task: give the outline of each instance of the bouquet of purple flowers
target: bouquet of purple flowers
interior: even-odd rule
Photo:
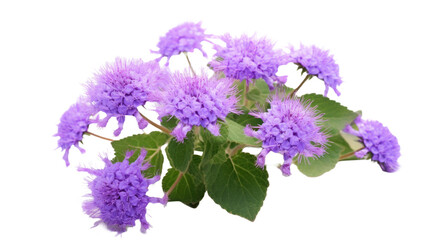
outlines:
[[[101,68],[87,85],[87,92],[62,115],[58,128],[58,146],[65,151],[64,160],[69,165],[69,150],[73,146],[84,152],[79,145],[85,135],[91,135],[110,141],[115,153],[114,159],[103,158],[105,169],[77,168],[94,176],[89,183],[90,197],[83,205],[83,209],[89,216],[99,219],[96,224],[103,223],[111,230],[120,233],[135,225],[135,220],[140,220],[142,233],[150,227],[146,219],[146,208],[150,202],[166,204],[170,201],[179,201],[193,208],[197,207],[207,191],[208,195],[226,211],[253,221],[263,204],[269,184],[265,164],[267,153],[272,152],[282,154],[285,162],[278,168],[285,177],[291,175],[290,165],[295,164],[302,173],[311,177],[319,176],[333,169],[339,161],[362,159],[375,161],[385,173],[397,171],[400,148],[396,138],[381,122],[361,119],[361,111],[352,111],[327,97],[330,88],[340,96],[338,88],[342,82],[338,66],[329,52],[313,46],[302,46],[298,48],[276,49],[269,39],[245,36],[234,38],[229,35],[217,36],[206,34],[200,23],[185,23],[170,30],[159,41],[158,50],[152,52],[161,56],[149,63],[138,59],[127,59],[119,58]],[[117,119],[118,126],[113,135],[120,136],[126,116],[134,116],[141,130],[150,124],[160,130],[147,133],[134,135],[117,140],[108,139],[88,130],[89,125],[94,124],[104,128],[112,117]],[[209,69],[198,72],[193,69],[188,54],[197,49],[207,57],[202,45],[203,40],[212,44],[216,52],[207,65]],[[287,76],[277,76],[278,67],[294,63],[304,77],[300,85],[294,89],[287,87]],[[325,83],[324,95],[312,94],[299,95],[299,88],[312,79],[319,79]],[[163,196],[155,197],[147,196],[148,186],[160,180],[165,155],[171,166],[162,179]],[[169,58],[182,53],[189,63],[189,70],[174,73],[168,69]],[[159,124],[144,116],[137,108],[149,102],[155,103]],[[262,148],[257,156],[242,151],[245,147]],[[163,57],[168,58],[164,67],[158,63]],[[223,44],[212,43],[213,39],[220,40]],[[165,153],[160,148],[166,144]]]

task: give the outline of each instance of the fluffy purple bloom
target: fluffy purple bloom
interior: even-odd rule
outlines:
[[[205,30],[201,28],[201,23],[197,23],[187,22],[173,28],[167,32],[165,36],[161,37],[159,42],[156,46],[160,49],[157,51],[152,51],[153,53],[157,53],[162,55],[156,60],[158,61],[164,57],[167,57],[166,67],[169,63],[169,59],[174,55],[178,55],[182,52],[193,52],[194,49],[199,49],[206,58],[207,54],[203,51],[201,43],[203,41],[211,42],[207,39],[212,35],[205,34]]]
[[[302,67],[307,71],[309,75],[313,75],[324,81],[325,85],[325,90],[324,94],[326,97],[330,86],[339,97],[340,93],[337,88],[342,82],[341,78],[339,75],[339,66],[335,62],[332,55],[329,55],[329,51],[325,51],[321,49],[314,46],[308,47],[301,45],[301,48],[297,50],[291,48],[290,57],[290,61]]]
[[[150,167],[148,162],[142,165],[146,154],[146,150],[142,150],[140,155],[135,162],[130,164],[128,160],[132,155],[133,151],[127,153],[123,162],[112,163],[106,158],[103,159],[106,165],[104,169],[94,169],[80,168],[77,170],[88,172],[96,177],[88,184],[91,191],[90,200],[83,203],[83,209],[90,217],[101,219],[94,224],[104,223],[111,230],[120,233],[125,232],[128,227],[135,226],[135,221],[140,219],[141,225],[141,231],[145,232],[150,226],[146,219],[146,208],[149,203],[166,203],[166,199],[151,197],[146,195],[149,185],[158,181],[161,176],[157,176],[151,179],[147,179],[142,175],[142,171]]]
[[[239,38],[233,38],[228,34],[220,38],[226,43],[226,47],[218,46],[214,46],[217,51],[215,55],[216,59],[210,62],[209,65],[216,71],[222,71],[226,77],[241,80],[246,80],[247,86],[255,79],[263,78],[271,89],[275,88],[273,82],[278,81],[282,83],[286,82],[287,78],[286,76],[280,77],[276,76],[279,66],[287,63],[287,56],[280,50],[274,50],[271,42],[265,38],[261,39],[244,35]]]
[[[86,151],[80,147],[79,144],[83,137],[83,134],[88,130],[88,126],[96,121],[90,119],[90,117],[94,112],[93,108],[89,105],[82,102],[78,102],[70,107],[62,116],[58,125],[58,132],[53,136],[59,136],[60,138],[58,141],[58,147],[65,151],[63,158],[65,161],[67,166],[69,166],[69,162],[68,158],[70,147],[74,146],[80,150],[83,154]]]
[[[304,102],[295,98],[285,98],[275,95],[269,102],[271,107],[266,112],[252,113],[254,116],[263,120],[262,125],[258,126],[258,130],[254,131],[249,124],[244,130],[245,135],[257,138],[262,141],[262,147],[263,149],[257,158],[257,166],[263,168],[265,164],[265,156],[271,151],[283,154],[284,159],[284,163],[281,167],[282,173],[287,176],[291,175],[290,168],[293,159],[297,154],[299,163],[303,158],[312,157],[317,157],[323,155],[325,151],[325,145],[327,142],[327,136],[321,130],[320,124],[322,115],[317,112],[315,107],[311,107],[309,101]]]
[[[397,138],[391,133],[387,127],[383,126],[380,122],[376,121],[362,120],[359,115],[355,122],[359,130],[355,130],[349,125],[343,130],[346,132],[352,134],[361,138],[362,143],[364,144],[365,148],[355,153],[358,158],[362,158],[368,153],[372,153],[372,160],[378,162],[383,171],[388,172],[395,172],[399,168],[398,159],[400,156],[400,147],[398,143]]]
[[[214,135],[219,136],[220,125],[217,123],[218,119],[223,120],[231,112],[238,113],[236,105],[237,104],[236,89],[232,86],[233,82],[229,79],[224,79],[209,78],[204,74],[201,76],[191,76],[188,71],[184,73],[175,73],[172,77],[171,82],[167,84],[165,90],[160,96],[159,105],[156,110],[159,114],[160,119],[165,116],[174,116],[180,121],[171,134],[179,141],[183,141],[187,134],[192,128],[192,126],[201,126],[208,129]]]
[[[96,74],[93,82],[89,82],[87,92],[89,100],[97,111],[105,112],[107,115],[98,125],[102,127],[106,126],[110,118],[116,117],[118,124],[118,129],[113,132],[116,137],[121,133],[126,115],[133,116],[137,119],[138,123],[140,129],[144,129],[148,123],[142,118],[137,109],[140,106],[144,106],[147,101],[153,100],[152,94],[156,94],[162,84],[168,77],[168,73],[164,70],[160,68],[158,63],[153,61],[146,63],[139,59],[128,60],[117,58],[114,63],[109,63]]]

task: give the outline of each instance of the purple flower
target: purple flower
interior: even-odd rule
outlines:
[[[304,102],[295,98],[283,98],[276,94],[269,102],[271,107],[267,112],[255,113],[251,114],[263,120],[262,126],[261,124],[256,132],[248,125],[244,128],[244,133],[249,136],[257,138],[261,140],[263,149],[257,158],[257,166],[263,168],[265,164],[265,156],[271,151],[283,154],[284,159],[284,163],[281,167],[282,173],[287,176],[291,175],[290,168],[293,159],[297,154],[299,163],[304,158],[321,156],[325,151],[325,145],[327,142],[327,136],[321,130],[320,124],[322,115],[317,112],[315,107],[311,107],[309,101]]]
[[[226,47],[214,46],[217,51],[215,55],[216,59],[210,62],[209,65],[216,71],[222,71],[226,77],[241,80],[246,80],[247,86],[255,79],[263,78],[271,89],[274,89],[273,81],[278,81],[282,83],[286,82],[287,78],[286,76],[278,77],[276,75],[279,66],[287,63],[287,56],[280,50],[274,50],[271,42],[265,38],[261,39],[244,35],[239,38],[233,38],[228,34],[220,38],[226,43]]]
[[[325,90],[324,94],[326,97],[330,86],[339,97],[340,93],[337,88],[342,82],[341,78],[339,75],[339,66],[335,62],[332,55],[329,55],[329,51],[325,51],[321,49],[314,46],[308,47],[301,45],[301,48],[297,50],[291,48],[290,61],[302,67],[307,71],[309,75],[313,75],[324,81],[325,85]]]
[[[174,116],[180,121],[171,134],[179,141],[183,141],[187,134],[192,128],[192,126],[201,126],[208,129],[214,135],[218,136],[220,128],[217,123],[218,119],[224,120],[229,112],[239,113],[236,108],[237,98],[235,97],[236,89],[232,86],[233,82],[229,79],[223,79],[209,78],[204,74],[201,76],[191,76],[188,71],[184,73],[175,73],[172,77],[171,82],[167,84],[164,92],[160,94],[159,105],[156,110],[159,114],[160,119],[165,116]]]
[[[360,116],[355,120],[355,122],[359,130],[355,130],[349,125],[343,130],[346,132],[352,134],[361,138],[362,143],[364,144],[365,148],[355,153],[358,158],[362,158],[368,153],[372,153],[372,160],[378,162],[383,171],[388,172],[394,172],[400,167],[397,161],[400,156],[400,147],[396,137],[392,135],[388,128],[384,126],[378,121],[374,121],[362,120]]]
[[[65,161],[67,167],[70,164],[68,158],[70,147],[74,146],[80,150],[83,154],[86,151],[80,147],[79,144],[83,137],[83,135],[88,129],[88,125],[97,121],[90,120],[90,116],[94,113],[93,107],[82,102],[78,102],[70,107],[62,116],[58,125],[58,133],[53,136],[59,136],[60,138],[58,141],[58,147],[65,151],[63,158]]]
[[[187,22],[169,30],[165,36],[160,38],[160,40],[157,46],[160,50],[151,52],[161,54],[157,61],[161,60],[163,57],[167,57],[166,67],[169,63],[169,59],[174,55],[178,55],[182,52],[193,52],[194,49],[199,49],[206,58],[207,54],[202,50],[201,42],[204,41],[211,42],[207,39],[211,36],[204,33],[205,30],[201,28],[201,23],[197,23]]]
[[[87,92],[89,100],[97,111],[105,112],[107,115],[98,125],[104,128],[111,117],[116,117],[118,122],[118,129],[113,132],[116,137],[121,133],[126,115],[135,116],[137,120],[140,129],[144,129],[148,123],[142,118],[137,109],[137,107],[145,105],[146,101],[153,100],[152,94],[156,94],[162,84],[168,77],[168,73],[159,67],[158,63],[153,61],[145,63],[141,60],[134,59],[128,60],[117,58],[115,62],[110,64],[106,64],[94,78],[95,81],[89,83]]]
[[[140,172],[150,167],[149,162],[142,165],[146,154],[146,150],[141,150],[141,154],[136,161],[130,164],[128,160],[132,156],[133,152],[127,153],[123,162],[112,163],[106,158],[103,159],[106,165],[104,169],[94,169],[80,168],[77,170],[88,172],[96,177],[88,184],[91,191],[91,199],[83,203],[83,209],[91,218],[101,218],[94,224],[104,223],[111,230],[120,233],[125,232],[128,227],[135,226],[135,221],[140,219],[141,225],[141,231],[145,232],[150,226],[146,219],[146,208],[149,203],[166,203],[166,199],[151,197],[147,196],[148,186],[158,181],[161,176],[157,176],[151,179],[147,179]]]

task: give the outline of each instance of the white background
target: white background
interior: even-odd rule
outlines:
[[[76,171],[76,166],[101,167],[98,153],[112,153],[109,142],[86,136],[83,142],[87,153],[82,156],[75,148],[70,153],[71,166],[66,169],[60,149],[55,150],[57,138],[52,137],[62,114],[84,91],[83,85],[106,61],[113,61],[116,56],[152,59],[156,57],[149,50],[155,50],[159,37],[173,27],[185,21],[202,21],[207,33],[219,35],[228,32],[235,36],[245,33],[266,36],[276,42],[278,48],[285,48],[291,44],[313,44],[331,51],[340,67],[340,73],[344,82],[340,87],[341,97],[336,97],[331,90],[328,96],[355,110],[363,110],[364,118],[378,120],[387,126],[398,137],[401,147],[400,170],[392,174],[382,172],[377,164],[367,161],[342,162],[332,171],[318,178],[307,178],[294,167],[292,176],[284,178],[275,166],[282,161],[280,155],[270,154],[267,161],[271,181],[267,197],[255,223],[227,213],[206,196],[197,209],[191,209],[178,203],[169,203],[167,207],[150,204],[148,220],[153,227],[143,236],[138,226],[123,234],[124,239],[282,239],[429,239],[427,229],[429,222],[427,121],[428,63],[428,7],[424,1],[248,1],[134,1],[0,1],[0,127],[1,151],[0,184],[0,239],[116,239],[115,234],[102,227],[90,228],[95,220],[88,217],[81,211],[81,203],[88,192],[85,180],[87,175]],[[312,80],[301,89],[299,93],[310,92],[324,93],[322,81]],[[301,80],[294,68],[282,67],[281,72],[289,75],[288,86],[296,87]],[[198,52],[189,55],[197,69],[204,66],[208,61]],[[183,56],[172,57],[170,66],[174,69],[183,69],[186,65]],[[138,132],[134,119],[130,118],[121,137]],[[91,127],[92,131],[111,137],[116,124],[113,120],[105,130]],[[158,183],[149,192],[155,196],[163,196]],[[210,43],[204,47],[212,54]]]

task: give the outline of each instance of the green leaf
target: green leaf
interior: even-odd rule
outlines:
[[[226,159],[220,163],[208,164],[203,168],[207,191],[210,197],[218,204],[227,211],[232,214],[238,215],[251,221],[255,220],[256,216],[263,204],[269,184],[267,171],[255,166],[256,156],[246,153],[240,153],[230,158],[224,155]]]
[[[340,146],[335,143],[330,143],[324,155],[318,158],[308,158],[308,162],[304,160],[297,164],[299,170],[304,174],[309,177],[316,177],[321,175],[333,169],[338,161],[341,153],[343,151],[343,147]]]
[[[248,94],[247,95],[248,100],[254,101],[260,105],[258,106],[266,106],[267,100],[272,94],[273,96],[273,91],[270,91],[268,86],[264,79],[258,79],[253,82],[255,83],[250,85]],[[275,86],[278,92],[282,92],[287,96],[291,91],[292,93],[293,89],[288,87],[285,86],[287,85],[281,84],[277,84],[273,85]]]
[[[280,88],[285,94],[285,96],[287,96],[295,89],[291,88],[290,88],[283,84],[279,85],[278,84],[278,88]]]
[[[260,79],[256,79],[249,87],[249,91],[246,96],[248,100],[254,101],[258,103],[259,105],[264,106],[266,102],[266,100],[270,95],[271,93],[268,86],[265,81],[266,80]]]
[[[228,118],[243,126],[249,125],[253,126],[257,126],[262,124],[264,122],[259,118],[257,118],[247,113],[239,114],[234,114],[232,113],[227,116],[227,118]]]
[[[209,131],[205,129],[201,129],[201,136],[203,140],[204,146],[204,150],[203,152],[201,165],[203,166],[207,164],[220,163],[226,161],[226,153],[225,151],[229,143],[223,136],[216,136],[212,135]]]
[[[341,153],[341,155],[349,154],[349,153],[358,151],[360,149],[364,147],[364,145],[360,142],[360,138],[356,136],[349,134],[345,133],[341,131],[335,138],[335,136],[330,138],[330,141],[332,141],[344,147],[344,149]],[[367,159],[367,157],[361,158],[359,158],[354,155],[350,156],[350,157],[342,159],[343,160]]]
[[[262,94],[260,90],[256,88],[249,90],[249,93],[248,91],[247,96],[248,100],[258,101],[262,98]]]
[[[189,174],[194,177],[194,179],[198,180],[199,182],[203,182],[203,175],[201,170],[200,169],[200,164],[202,160],[202,157],[197,155],[193,155],[192,161],[188,169],[187,174]]]
[[[188,169],[190,162],[191,162],[194,151],[194,141],[192,132],[189,132],[183,143],[179,142],[175,139],[174,138],[171,140],[166,148],[166,153],[168,160],[169,160],[172,167],[182,172],[186,172]]]
[[[345,154],[353,151],[349,144],[347,142],[343,137],[342,135],[338,133],[338,134],[335,135],[330,137],[329,140],[329,141],[334,143],[342,147],[343,148],[343,152],[342,150],[341,155],[343,155]]]
[[[248,136],[244,134],[244,127],[246,126],[241,125],[230,119],[226,118],[224,124],[226,124],[228,128],[228,130],[227,139],[231,141],[243,144],[255,146],[260,146],[261,144],[258,139],[251,137]]]
[[[111,144],[115,152],[115,156],[112,162],[121,162],[124,160],[126,152],[131,151],[135,152],[129,160],[130,162],[134,162],[140,154],[142,148],[146,149],[147,153],[144,161],[150,161],[151,167],[144,171],[144,175],[149,178],[153,177],[156,175],[160,175],[162,171],[162,167],[164,158],[162,153],[161,148],[170,138],[170,136],[164,133],[155,131],[148,134],[144,134],[134,135],[117,141],[113,141]]]
[[[164,116],[166,117],[162,117],[161,121],[161,125],[171,130],[173,130],[177,125],[179,121],[177,118],[170,116]]]
[[[358,142],[359,138],[353,135],[347,134],[341,131],[335,135],[329,138],[329,141],[334,143],[342,147],[344,151],[341,151],[340,156],[354,152],[359,149],[363,147],[363,143]],[[355,156],[353,155],[349,157],[342,160],[352,160],[359,159]]]
[[[343,130],[346,125],[351,123],[357,116],[357,113],[351,111],[337,102],[318,94],[305,94],[301,98],[312,101],[311,106],[317,106],[317,110],[323,113],[323,117],[326,121],[323,123],[326,128],[330,129],[339,130],[337,131]]]
[[[352,150],[355,151],[364,147],[363,143],[361,142],[360,138],[354,135],[349,134],[342,132],[340,132],[340,134],[343,138],[346,143],[347,141],[347,143]]]
[[[205,186],[203,182],[202,175],[198,167],[201,161],[201,157],[197,155],[194,155],[189,167],[188,173],[185,173],[178,183],[169,196],[169,201],[179,201],[195,209],[204,196],[205,192]],[[180,172],[174,168],[170,168],[167,172],[162,181],[162,187],[165,193],[167,192],[176,180]]]

